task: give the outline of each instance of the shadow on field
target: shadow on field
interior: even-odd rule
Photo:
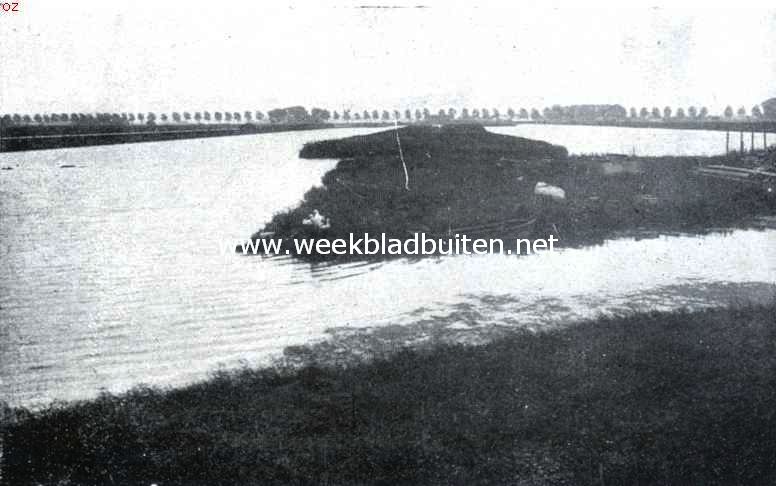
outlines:
[[[693,312],[648,313],[589,321],[576,326],[536,333],[519,331],[482,346],[444,345],[424,350],[403,350],[389,358],[342,366],[279,367],[217,374],[204,383],[177,390],[137,389],[127,394],[30,413],[20,410],[5,410],[10,419],[2,429],[5,446],[3,478],[8,484],[299,484],[697,484],[773,484],[776,479],[776,305],[697,311]]]

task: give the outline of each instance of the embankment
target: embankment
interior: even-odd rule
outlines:
[[[257,134],[277,132],[331,128],[332,125],[321,123],[311,124],[204,124],[106,125],[19,126],[5,127],[0,138],[0,152],[11,152],[87,146],[163,141],[185,139]]]
[[[269,234],[272,238],[347,239],[350,234],[386,234],[388,238],[405,239],[413,233],[444,234],[454,228],[479,227],[513,219],[536,220],[530,233],[513,234],[521,238],[557,236],[561,246],[593,244],[619,233],[632,231],[703,232],[709,229],[739,225],[759,215],[772,214],[776,208],[775,196],[752,186],[744,188],[699,176],[695,170],[702,165],[732,163],[724,157],[682,157],[568,156],[565,148],[538,141],[490,133],[476,125],[454,125],[441,127],[413,126],[361,136],[311,143],[302,148],[302,158],[340,158],[338,165],[324,176],[321,186],[309,189],[298,207],[275,215],[252,239],[257,240]],[[554,200],[535,196],[534,189],[539,180],[563,188],[565,197]],[[310,225],[311,217],[317,211],[322,225]],[[299,254],[301,258],[324,259],[332,256]],[[485,234],[477,237],[501,238],[501,234]]]
[[[490,133],[480,126],[453,125],[441,127],[414,126],[367,135],[307,144],[300,153],[303,158],[340,158],[336,167],[324,176],[322,186],[309,189],[299,207],[276,215],[262,230],[272,232],[275,238],[348,238],[349,234],[385,234],[390,238],[405,239],[418,230],[431,235],[445,233],[450,228],[465,227],[530,216],[533,182],[524,172],[527,166],[542,166],[548,171],[564,171],[568,152],[565,148],[538,141]],[[304,222],[316,210],[326,219],[326,228],[317,227]]]

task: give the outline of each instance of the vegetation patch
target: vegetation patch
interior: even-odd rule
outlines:
[[[405,350],[386,358],[339,366],[308,366],[301,368],[246,369],[232,373],[219,373],[206,382],[175,390],[140,388],[119,396],[105,395],[94,401],[51,407],[40,412],[5,411],[3,479],[10,485],[99,484],[506,484],[598,485],[603,484],[773,484],[776,478],[776,321],[776,305],[695,312],[650,313],[602,319],[541,333],[517,332],[481,346],[444,345],[424,350]]]

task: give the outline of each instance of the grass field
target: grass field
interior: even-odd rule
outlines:
[[[568,156],[565,148],[539,141],[491,133],[478,126],[464,125],[443,127],[417,126],[307,144],[300,153],[303,158],[340,158],[336,167],[324,175],[321,186],[311,188],[297,207],[275,215],[263,228],[282,238],[348,239],[349,235],[386,234],[388,238],[406,239],[415,231],[443,233],[449,228],[466,227],[519,218],[538,218],[533,234],[514,235],[520,238],[557,236],[560,247],[594,244],[623,231],[703,232],[711,228],[735,227],[759,215],[775,214],[776,198],[761,188],[705,178],[696,174],[694,169],[707,164],[736,163],[724,157],[630,157]],[[534,196],[534,187],[539,180],[565,189],[565,201],[552,201]],[[303,222],[316,209],[330,220],[330,227],[319,231]],[[362,257],[302,254],[298,257],[314,259],[345,259]],[[398,150],[397,133],[400,139],[407,170],[406,180]]]
[[[151,484],[167,485],[218,484],[419,484],[632,485],[665,484],[698,485],[775,484],[776,468],[776,305],[695,312],[655,313],[600,319],[548,332],[515,334],[482,346],[442,346],[427,350],[401,351],[388,358],[346,366],[259,369],[217,374],[206,382],[175,390],[136,389],[130,393],[36,412],[12,411],[13,419],[2,429],[5,446],[3,477],[7,484]]]

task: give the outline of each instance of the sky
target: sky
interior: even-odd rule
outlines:
[[[263,110],[297,104],[335,109],[471,108],[540,108],[554,104],[617,103],[627,106],[708,106],[712,113],[720,113],[726,105],[750,107],[776,95],[776,8],[672,8],[666,6],[618,9],[599,6],[547,8],[528,2],[472,7],[468,4],[415,0],[426,8],[372,8],[369,2],[312,3],[217,1],[162,1],[18,0],[20,12],[0,14],[0,113],[227,111]],[[410,7],[410,2],[392,4]]]

